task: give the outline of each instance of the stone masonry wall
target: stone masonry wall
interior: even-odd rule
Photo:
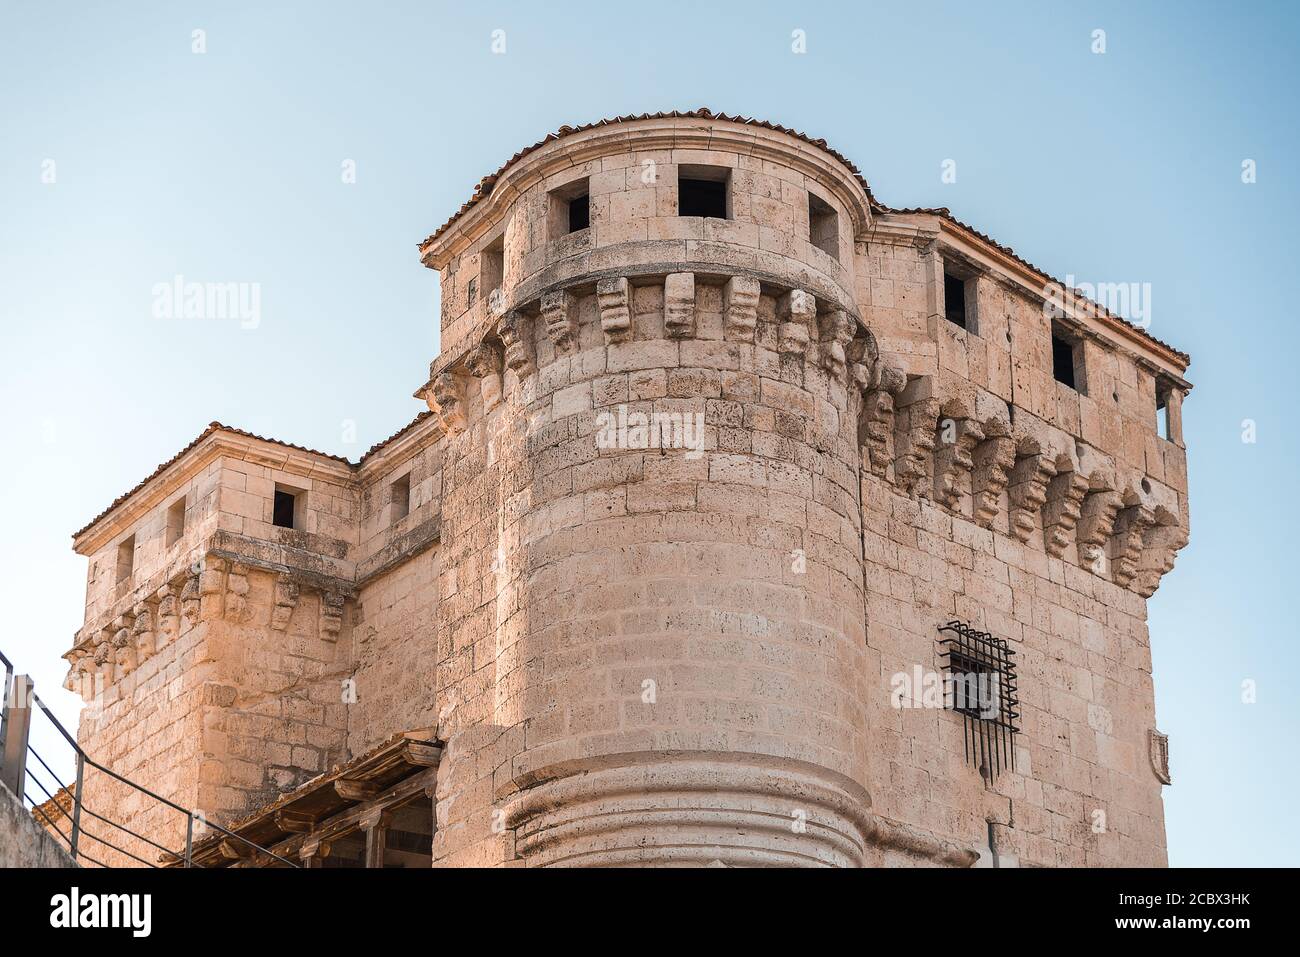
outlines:
[[[1177,426],[1187,385],[1164,353],[1091,312],[1048,313],[1033,270],[937,211],[888,211],[822,146],[774,130],[709,118],[654,118],[572,133],[525,155],[474,208],[420,249],[442,280],[442,349],[418,393],[431,411],[355,465],[253,437],[219,432],[86,534],[85,549],[102,568],[135,533],[138,565],[125,586],[91,573],[86,624],[70,657],[73,683],[100,680],[104,711],[83,718],[82,739],[169,796],[230,820],[399,731],[433,727],[445,747],[437,776],[435,865],[726,864],[968,866],[991,851],[1025,865],[1164,864],[1161,786],[1145,752],[1155,721],[1144,606],[1187,538],[1186,456]],[[1010,642],[1019,656],[1021,709],[1015,767],[988,781],[965,758],[960,717],[945,709],[897,707],[896,676],[940,666],[937,627],[958,618]],[[679,176],[725,177],[728,218],[679,216]],[[294,530],[270,523],[277,483],[306,493]],[[1076,389],[1052,378],[1053,332],[1075,344]],[[966,283],[967,328],[945,319],[945,272]],[[569,233],[557,213],[581,189],[590,195],[591,226]],[[192,517],[182,541],[167,547],[165,509],[183,493]],[[666,443],[633,437],[638,415],[667,423]],[[1156,392],[1169,396],[1170,437],[1155,434]]]

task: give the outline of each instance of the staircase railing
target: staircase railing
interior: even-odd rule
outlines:
[[[51,833],[62,839],[75,862],[103,867],[111,866],[87,851],[87,842],[94,842],[93,849],[101,855],[100,845],[149,868],[160,866],[109,840],[110,836],[125,843],[118,831],[160,852],[159,862],[183,862],[184,867],[191,867],[196,828],[210,828],[241,844],[284,865],[295,868],[300,865],[254,843],[236,833],[136,783],[91,758],[37,695],[29,675],[15,675],[14,665],[0,651],[0,662],[4,668],[3,706],[0,710],[0,783],[10,788]],[[112,818],[112,809],[93,809],[85,803],[87,768],[100,772],[185,818],[185,847],[176,851]],[[32,718],[38,713],[43,715],[73,752],[75,763],[75,784],[70,790],[31,743]],[[32,783],[46,798],[38,803],[27,788]],[[67,832],[59,825],[65,821]]]

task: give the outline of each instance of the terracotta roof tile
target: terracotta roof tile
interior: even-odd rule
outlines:
[[[455,214],[419,245],[421,249],[444,233],[474,206],[488,196],[503,173],[515,162],[555,140],[608,125],[650,119],[713,119],[758,127],[792,136],[823,150],[846,167],[863,188],[873,208],[884,213],[937,215],[1002,252],[1050,282],[1065,285],[1019,255],[1012,249],[953,216],[947,207],[928,208],[920,207],[892,208],[876,200],[865,178],[854,164],[822,139],[767,121],[744,116],[713,112],[703,107],[693,111],[671,111],[617,116],[574,127],[566,126],[516,153],[496,171],[482,178],[471,196]],[[276,439],[261,436],[214,421],[195,439],[129,490],[118,497],[105,509],[73,535],[74,539],[89,529],[214,432],[223,431],[320,456],[343,463],[354,469],[427,418],[432,413],[422,411],[416,418],[392,435],[372,446],[354,463],[345,458]],[[1153,343],[1177,355],[1185,362],[1191,361],[1188,355],[1080,294],[1102,314],[1129,327]]]
[[[444,233],[461,217],[491,193],[496,183],[507,168],[519,160],[546,145],[561,138],[620,123],[654,119],[713,119],[758,127],[792,136],[821,149],[840,162],[852,172],[872,203],[878,205],[867,182],[856,166],[844,156],[829,146],[824,139],[816,139],[804,133],[767,121],[744,116],[714,113],[707,108],[702,107],[693,111],[665,111],[632,115],[621,115],[574,127],[564,126],[535,143],[520,150],[495,171],[480,180],[471,196],[455,214],[419,245],[421,249]]]
[[[344,457],[274,438],[260,435],[215,421],[211,422],[198,436],[173,456],[159,465],[137,484],[117,497],[103,510],[72,536],[74,540],[92,527],[215,432],[221,431],[322,457],[345,465],[354,470],[359,468],[372,456],[408,432],[431,415],[430,411],[423,411],[401,429],[370,447],[356,463]]]
[[[877,203],[877,208],[883,212],[902,215],[915,214],[935,215],[942,218],[995,248],[1050,282],[1060,286],[1064,289],[1066,285],[1019,255],[1010,247],[1001,243],[974,227],[954,217],[947,207],[929,208],[922,207],[892,208]],[[1070,289],[1080,299],[1095,307],[1099,313],[1110,319],[1120,322],[1137,332],[1145,338],[1179,356],[1185,363],[1190,362],[1190,355],[1150,334],[1146,330],[1104,307],[1075,289]]]
[[[846,167],[863,188],[873,208],[881,212],[903,214],[928,214],[941,216],[953,224],[994,247],[1047,280],[1063,287],[1062,283],[1018,255],[1014,250],[954,217],[947,208],[892,208],[878,201],[860,170],[842,154],[829,146],[825,140],[767,121],[739,115],[712,112],[707,107],[688,112],[672,111],[617,116],[574,127],[564,126],[535,143],[518,151],[498,169],[480,180],[471,196],[455,214],[418,246],[421,250],[448,230],[466,213],[489,195],[504,172],[520,159],[556,140],[604,126],[649,119],[713,119],[759,127],[792,136],[823,150]],[[1082,298],[1096,306],[1099,312],[1128,326],[1153,343],[1176,354],[1186,363],[1191,360],[1187,354],[1149,334],[1143,329],[1080,294]]]

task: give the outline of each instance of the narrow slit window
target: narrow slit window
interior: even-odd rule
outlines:
[[[725,168],[684,166],[679,169],[678,190],[678,216],[694,216],[723,219],[729,218],[729,170]]]
[[[166,547],[170,548],[183,537],[185,530],[186,500],[184,496],[175,502],[168,508],[166,516]]]
[[[392,483],[389,489],[389,495],[391,523],[395,523],[410,514],[410,497],[411,493],[410,474],[408,473]]]
[[[824,200],[810,192],[808,196],[809,210],[809,239],[812,244],[838,261],[839,257],[838,217],[834,209]]]
[[[1052,341],[1053,376],[1055,380],[1072,388],[1075,386],[1073,348],[1070,343],[1054,335]]]
[[[1159,437],[1166,440],[1170,440],[1169,419],[1169,398],[1168,391],[1164,389],[1157,389],[1156,398],[1156,426]]]
[[[273,524],[278,527],[292,529],[296,527],[295,522],[297,518],[297,496],[291,491],[277,486],[274,493],[273,514]]]
[[[478,291],[479,297],[491,303],[499,295],[497,291],[501,289],[504,281],[504,237],[499,237],[491,245],[483,250],[481,254],[479,284]]]
[[[118,545],[116,564],[116,575],[115,580],[118,585],[129,581],[133,574],[136,536],[133,534]]]
[[[944,296],[945,318],[950,322],[964,329],[968,329],[968,318],[966,304],[966,281],[945,270],[944,277]]]

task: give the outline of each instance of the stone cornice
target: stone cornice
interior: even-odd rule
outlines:
[[[104,515],[79,532],[74,538],[74,551],[88,557],[135,525],[150,512],[161,505],[219,457],[227,457],[310,478],[320,477],[343,484],[352,481],[353,469],[347,463],[325,455],[295,448],[225,429],[215,429],[114,506]]]
[[[923,245],[909,230],[914,226],[922,236],[936,236],[941,249],[952,249],[999,281],[1011,284],[1012,288],[1039,304],[1047,301],[1046,289],[1050,286],[1064,288],[1057,281],[949,219],[932,212],[883,213],[877,220],[870,239],[895,245]],[[1066,304],[1064,320],[1097,337],[1110,347],[1152,364],[1186,393],[1193,387],[1183,376],[1188,364],[1180,354],[1118,318],[1107,314],[1083,298],[1072,296]]]
[[[376,481],[386,477],[422,451],[440,441],[444,435],[443,427],[436,417],[428,417],[413,428],[394,439],[379,451],[367,456],[354,470],[353,478],[363,489]]]
[[[491,192],[473,205],[451,228],[420,246],[421,262],[438,270],[493,232],[500,225],[513,202],[528,189],[552,175],[601,157],[634,151],[693,150],[733,152],[779,163],[810,177],[842,204],[851,217],[855,239],[865,238],[873,219],[870,200],[853,172],[828,153],[792,135],[719,118],[660,117],[618,123],[559,138],[509,164],[493,185]]]

